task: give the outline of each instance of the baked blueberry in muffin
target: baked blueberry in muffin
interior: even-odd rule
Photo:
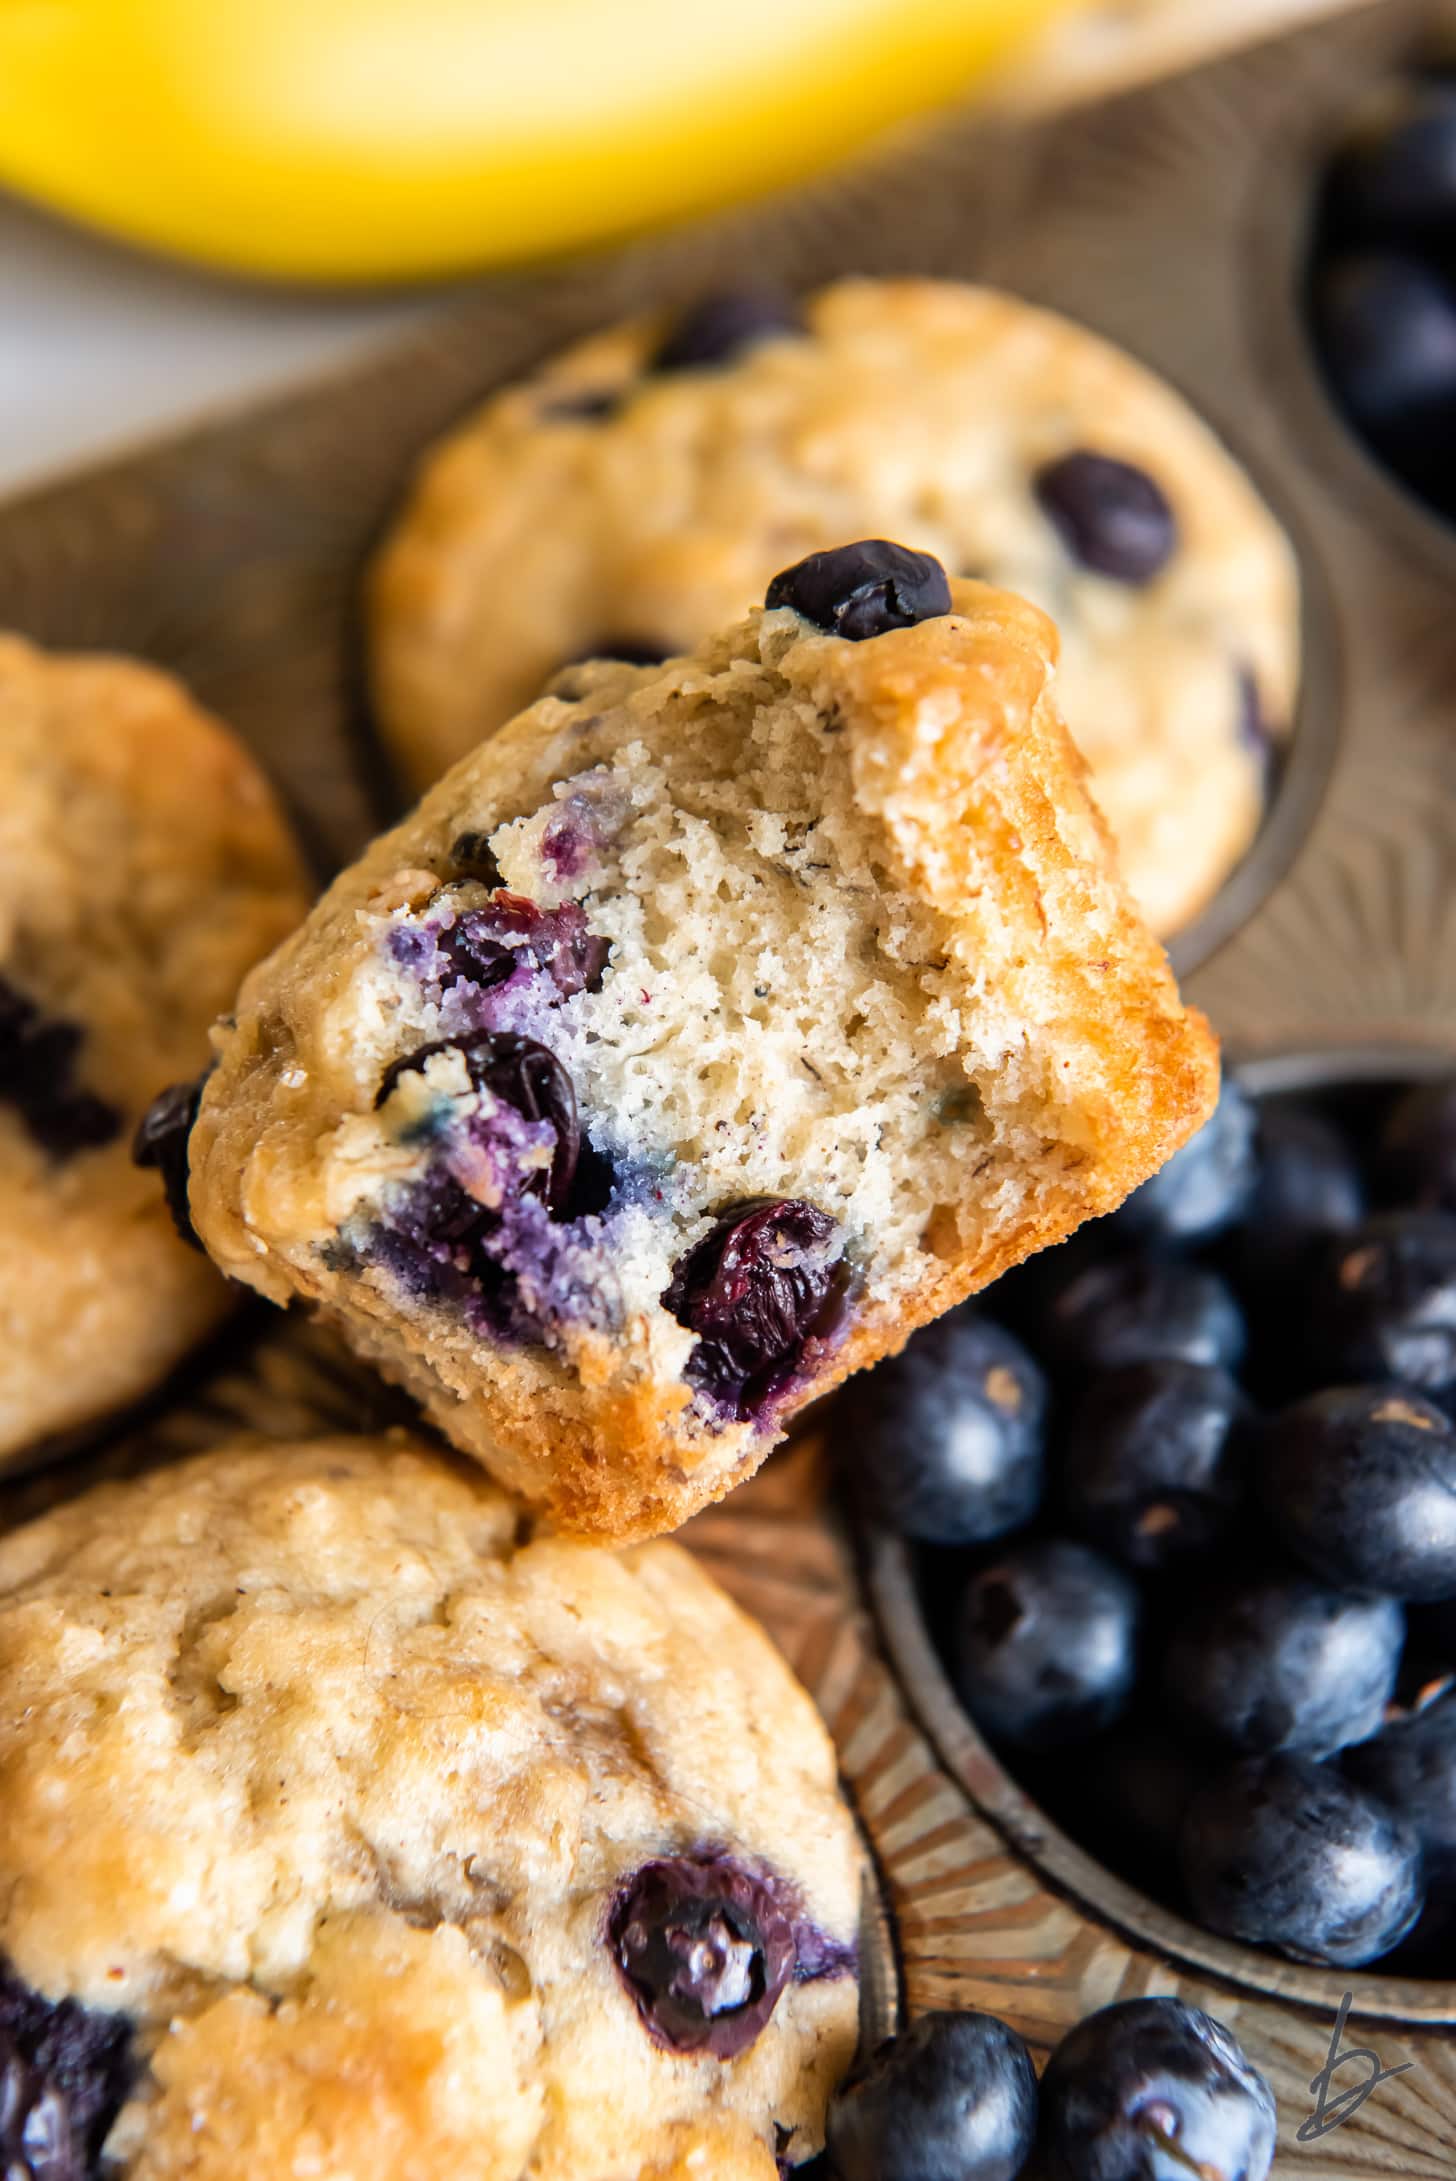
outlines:
[[[669,1528],[755,1467],[798,1407],[1045,1242],[1120,1201],[1202,1118],[1215,1092],[1212,1039],[1180,1003],[1160,951],[1132,913],[1051,694],[1055,636],[1039,612],[886,540],[865,540],[782,571],[767,608],[663,667],[584,666],[458,769],[333,887],[304,928],[251,979],[218,1047],[191,1139],[191,1214],[223,1269],[278,1300],[306,1296],[420,1400],[441,1429],[565,1527],[623,1537]]]

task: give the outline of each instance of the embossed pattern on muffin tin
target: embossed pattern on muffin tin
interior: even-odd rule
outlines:
[[[1353,437],[1324,392],[1299,319],[1299,277],[1317,159],[1370,79],[1402,61],[1428,25],[1456,14],[1427,0],[1384,0],[1292,38],[1026,133],[978,123],[784,202],[553,276],[493,285],[431,332],[330,384],[34,494],[0,512],[0,618],[47,643],[132,649],[178,670],[246,735],[288,793],[323,866],[353,852],[391,809],[386,778],[364,725],[355,619],[358,573],[416,451],[482,393],[589,326],[747,275],[806,286],[848,271],[984,277],[1080,318],[1171,378],[1222,432],[1288,526],[1302,558],[1307,655],[1297,734],[1266,824],[1246,863],[1177,951],[1196,996],[1263,1088],[1299,1078],[1314,1056],[1335,1074],[1413,1074],[1456,1063],[1456,536],[1415,504]],[[1020,1797],[959,1712],[925,1640],[897,1546],[877,1540],[860,1569],[826,1498],[818,1442],[810,1436],[685,1536],[777,1637],[821,1704],[877,1860],[891,1923],[873,1950],[881,2027],[893,1967],[910,2010],[950,2003],[988,2006],[1045,2048],[1082,2013],[1113,1998],[1178,1990],[1227,2019],[1277,2087],[1284,2163],[1316,2180],[1446,2176],[1456,2115],[1456,1987],[1349,1973],[1356,2001],[1346,2038],[1411,2071],[1384,2082],[1335,2135],[1296,2146],[1346,1980],[1224,1946],[1110,1879]],[[164,1452],[249,1418],[264,1430],[373,1421],[378,1395],[285,1325],[147,1435]],[[0,1518],[13,1519],[82,1472],[0,1492]],[[135,1458],[121,1441],[84,1471]]]

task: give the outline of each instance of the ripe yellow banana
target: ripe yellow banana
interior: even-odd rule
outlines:
[[[426,277],[576,248],[776,185],[825,165],[886,124],[947,101],[1069,0],[592,0],[0,0],[0,182],[132,240],[254,275],[331,280]]]

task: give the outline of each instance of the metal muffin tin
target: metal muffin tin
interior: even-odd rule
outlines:
[[[1352,436],[1323,390],[1299,313],[1300,278],[1318,160],[1360,94],[1452,13],[1422,0],[1384,0],[1292,37],[1038,128],[963,126],[804,194],[592,265],[470,294],[442,324],[346,377],[39,492],[0,511],[0,620],[49,643],[134,650],[178,671],[250,740],[289,798],[322,869],[352,854],[394,807],[363,702],[356,621],[358,574],[417,450],[483,393],[590,326],[745,276],[807,287],[847,271],[985,278],[1080,318],[1170,378],[1218,428],[1290,528],[1304,581],[1305,676],[1294,737],[1260,838],[1207,914],[1174,949],[1191,995],[1207,1009],[1255,1088],[1456,1068],[1456,533],[1419,507]],[[939,1667],[897,1542],[848,1539],[827,1495],[822,1440],[812,1429],[729,1501],[690,1524],[685,1538],[776,1635],[823,1709],[879,1875],[879,1912],[871,1918],[872,2030],[901,2005],[981,2004],[1045,2047],[1083,2013],[1120,1995],[1181,1991],[1227,2019],[1276,2083],[1284,2167],[1316,2177],[1448,2176],[1456,2153],[1456,1985],[1300,1968],[1220,1942],[1142,1897],[1075,1847],[1019,1792],[961,1713]],[[401,1409],[306,1330],[251,1313],[226,1355],[193,1370],[191,1385],[88,1461],[0,1493],[0,1519],[15,1519],[86,1477],[207,1443],[244,1425],[276,1432],[397,1420]],[[1344,1991],[1354,1993],[1345,2045],[1370,2045],[1391,2075],[1331,2134],[1298,2143]]]

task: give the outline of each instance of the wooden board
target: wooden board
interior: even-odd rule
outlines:
[[[1451,1066],[1456,1055],[1456,535],[1418,508],[1353,440],[1321,390],[1298,313],[1298,279],[1315,159],[1368,79],[1403,53],[1436,11],[1413,0],[1389,0],[1039,129],[977,123],[783,203],[543,279],[502,283],[423,337],[337,382],[190,435],[0,509],[0,617],[49,642],[133,649],[179,671],[246,735],[283,786],[323,869],[358,847],[391,808],[390,787],[367,730],[355,621],[358,572],[418,448],[476,397],[570,335],[637,305],[670,301],[745,273],[806,286],[847,270],[986,277],[1077,315],[1172,378],[1221,429],[1289,526],[1301,554],[1306,597],[1306,683],[1291,757],[1255,851],[1180,950],[1190,986],[1236,1050],[1276,1077],[1320,1057],[1373,1070]],[[993,2007],[1044,2046],[1092,2006],[1140,1991],[1183,1991],[1228,2019],[1278,2087],[1285,2166],[1321,2181],[1449,2175],[1456,2136],[1456,1987],[1355,1973],[1351,2038],[1410,2071],[1385,2082],[1335,2134],[1297,2146],[1345,1982],[1213,1941],[1098,1870],[1020,1797],[956,1708],[930,1649],[897,1547],[879,1539],[859,1555],[828,1500],[820,1441],[808,1439],[687,1532],[689,1540],[774,1633],[820,1702],[876,1856],[888,1920],[873,1958],[912,2010],[953,2001]],[[99,1458],[120,1465],[238,1428],[369,1421],[380,1394],[309,1334],[256,1317],[223,1361],[197,1371],[185,1402]],[[11,1516],[74,1478],[9,1489]]]

